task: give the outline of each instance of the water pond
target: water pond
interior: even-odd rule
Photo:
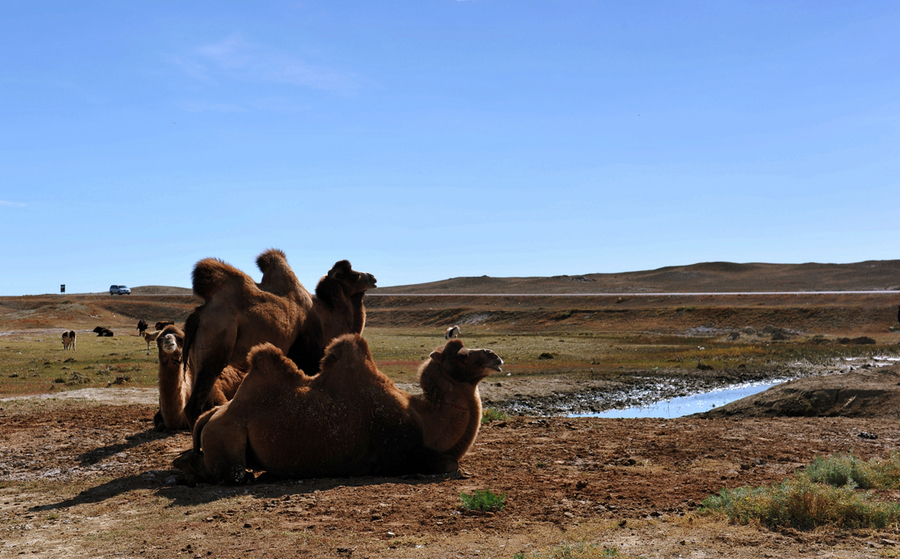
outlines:
[[[656,402],[646,406],[609,410],[597,412],[572,414],[572,417],[634,418],[659,418],[670,419],[708,411],[712,409],[740,399],[763,391],[784,381],[783,380],[736,385],[703,393]]]

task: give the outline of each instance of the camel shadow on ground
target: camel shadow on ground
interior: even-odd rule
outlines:
[[[129,450],[150,442],[166,438],[177,433],[173,431],[155,431],[152,427],[136,433],[125,436],[126,442],[106,445],[80,454],[74,458],[83,466],[90,466],[121,452]]]
[[[154,495],[168,500],[167,509],[201,505],[242,495],[249,495],[256,499],[281,499],[344,487],[353,487],[389,484],[420,485],[438,483],[468,477],[462,472],[434,475],[417,474],[391,477],[318,478],[301,480],[266,478],[265,473],[246,485],[221,485],[191,482],[177,469],[149,471],[111,480],[95,487],[91,487],[68,499],[62,501],[31,507],[29,511],[35,513],[69,508],[80,505],[99,503],[133,491],[146,490],[152,491]]]

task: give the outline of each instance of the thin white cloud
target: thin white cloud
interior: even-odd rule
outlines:
[[[188,57],[180,58],[175,61],[185,72],[197,79],[208,82],[215,82],[221,79],[249,82],[283,84],[326,91],[341,95],[350,95],[358,89],[358,80],[351,74],[313,65],[295,56],[264,45],[256,44],[238,33],[220,41],[198,47]]]
[[[26,207],[26,204],[22,203],[7,201],[0,200],[0,206],[13,207]]]

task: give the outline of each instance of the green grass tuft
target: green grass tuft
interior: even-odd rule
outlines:
[[[504,420],[508,419],[508,415],[504,413],[494,409],[490,408],[485,408],[482,412],[481,424],[489,423],[493,421],[497,421]]]
[[[506,505],[506,493],[495,494],[490,490],[477,490],[471,495],[460,493],[461,504],[460,508],[471,511],[480,511],[485,512],[502,510]]]

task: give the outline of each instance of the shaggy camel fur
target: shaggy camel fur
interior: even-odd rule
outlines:
[[[158,348],[159,362],[159,411],[154,418],[154,427],[156,431],[188,429],[190,424],[184,410],[193,385],[189,369],[184,366],[183,354],[184,334],[177,326],[170,325],[161,330],[156,340]],[[243,373],[231,367],[227,367],[215,382],[206,403],[207,409],[223,404],[232,398],[244,377]]]
[[[188,405],[188,415],[193,422],[202,411],[197,405],[218,373],[229,365],[241,371],[247,371],[247,356],[252,346],[265,342],[272,343],[307,374],[316,375],[326,344],[343,333],[361,333],[365,325],[364,293],[376,285],[376,279],[371,274],[356,272],[347,261],[340,261],[317,283],[315,298],[299,283],[281,250],[271,249],[258,256],[257,265],[263,273],[262,281],[257,285],[244,273],[218,260],[208,259],[198,262],[194,272],[194,291],[207,301],[189,316],[185,324],[187,354],[196,379],[196,387]]]
[[[76,335],[75,331],[71,330],[63,333],[62,336],[62,343],[65,351],[71,349],[73,352],[76,351]]]
[[[174,465],[199,479],[212,482],[241,483],[253,478],[246,468],[261,469],[276,477],[304,477],[372,475],[430,474],[457,471],[459,459],[471,448],[481,422],[481,403],[477,384],[490,373],[501,369],[502,361],[492,350],[464,348],[462,342],[455,339],[434,351],[420,369],[419,378],[423,394],[414,396],[402,390],[377,369],[365,339],[355,333],[340,336],[327,348],[320,374],[313,378],[304,374],[272,344],[259,345],[250,352],[251,368],[234,400],[202,415],[194,427],[192,448],[177,458]]]
[[[192,423],[198,418],[216,379],[228,365],[245,372],[248,368],[247,356],[252,346],[268,341],[280,349],[303,357],[297,364],[309,370],[315,370],[323,353],[322,325],[313,309],[313,299],[291,270],[282,251],[271,248],[257,257],[257,265],[264,274],[259,286],[245,273],[217,259],[209,258],[197,262],[192,275],[194,293],[204,299],[204,304],[195,309],[185,322],[185,347],[195,384],[186,407],[187,416]]]
[[[173,325],[175,321],[159,321],[155,323],[155,330],[159,331],[160,330],[161,330],[166,327],[164,326]]]
[[[315,290],[314,307],[322,322],[325,345],[342,334],[351,333],[361,334],[364,328],[366,315],[363,300],[365,293],[376,286],[376,278],[370,273],[355,272],[347,260],[336,262],[328,274],[319,280]],[[303,370],[309,374],[314,372]]]

